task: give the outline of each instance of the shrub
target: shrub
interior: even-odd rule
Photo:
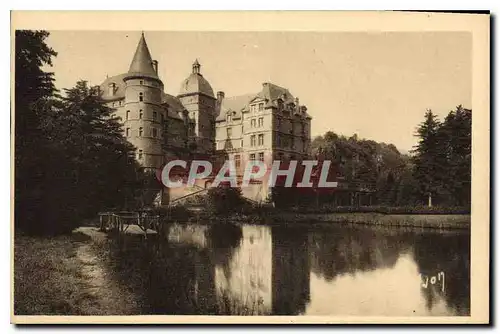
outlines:
[[[237,212],[241,212],[241,211],[244,206],[245,202],[243,198],[241,193],[241,189],[232,187],[219,186],[221,187],[217,187],[209,189],[207,195],[207,211],[212,214],[228,214]]]

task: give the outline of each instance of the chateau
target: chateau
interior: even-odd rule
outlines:
[[[300,161],[309,155],[311,119],[306,107],[285,88],[268,82],[263,83],[260,91],[240,96],[226,97],[223,91],[218,91],[215,96],[212,86],[202,74],[201,64],[195,59],[190,75],[181,83],[178,95],[171,95],[165,92],[163,83],[158,74],[158,62],[152,58],[143,33],[142,34],[128,71],[108,78],[100,85],[103,99],[122,120],[125,135],[136,148],[137,159],[143,167],[155,169],[174,159],[207,159],[213,160],[234,159],[239,178],[243,175],[245,163],[250,160],[260,160],[270,164],[274,160],[286,161],[295,159]],[[243,194],[256,200],[262,200],[268,193],[261,188]]]

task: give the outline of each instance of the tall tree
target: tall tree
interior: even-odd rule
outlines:
[[[425,120],[421,123],[417,129],[416,136],[419,138],[418,143],[413,151],[415,153],[414,160],[414,176],[419,185],[419,189],[422,200],[432,206],[432,198],[437,195],[441,182],[443,164],[442,163],[442,144],[439,132],[440,123],[436,116],[430,109],[425,114]]]
[[[444,174],[443,183],[443,188],[449,200],[449,204],[462,206],[470,204],[471,162],[471,139],[472,117],[472,111],[464,108],[460,105],[455,110],[450,111],[439,130],[440,137],[443,141],[443,154],[445,158],[445,166],[447,173]]]
[[[52,58],[58,54],[45,43],[49,33],[45,31],[16,30],[15,35],[15,200],[15,221],[16,227],[36,226],[39,215],[44,206],[41,200],[44,176],[43,165],[46,153],[43,149],[46,143],[41,124],[48,110],[52,109],[56,92],[54,84],[53,73],[45,71],[41,68],[45,65],[52,66]]]
[[[65,90],[66,96],[62,99],[61,108],[47,124],[48,132],[54,134],[57,139],[53,143],[62,156],[60,160],[65,162],[72,172],[68,183],[72,186],[73,198],[81,203],[71,203],[79,208],[79,216],[94,215],[97,211],[112,207],[122,207],[132,204],[136,195],[133,190],[139,188],[138,165],[135,160],[134,155],[135,148],[124,138],[121,124],[111,111],[103,102],[97,87],[89,87],[86,81],[78,81],[75,87]],[[54,176],[65,178],[66,172],[60,171]]]

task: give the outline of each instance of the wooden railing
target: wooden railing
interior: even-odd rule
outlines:
[[[111,230],[116,231],[124,234],[131,225],[137,225],[146,235],[148,229],[158,231],[160,226],[160,219],[159,215],[155,215],[145,212],[135,212],[122,211],[118,212],[100,212],[99,215],[100,227],[99,227],[101,231],[107,231]]]

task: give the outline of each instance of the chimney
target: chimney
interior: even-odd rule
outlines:
[[[154,69],[156,74],[158,75],[158,62],[157,60],[153,60],[152,63]]]
[[[217,94],[217,101],[221,102],[224,98],[225,97],[225,93],[222,91],[218,91]]]
[[[110,96],[114,96],[115,90],[115,85],[116,87],[115,83],[110,83],[108,86],[108,95]]]

